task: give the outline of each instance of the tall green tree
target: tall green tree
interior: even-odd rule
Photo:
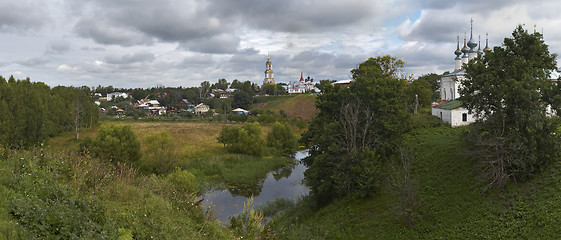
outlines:
[[[328,201],[333,198],[348,195],[368,195],[374,193],[381,178],[380,169],[382,163],[394,153],[395,146],[400,142],[402,134],[408,129],[407,99],[405,93],[407,81],[402,75],[403,61],[390,56],[385,56],[369,59],[351,71],[354,82],[350,87],[343,87],[326,85],[322,95],[318,96],[316,103],[319,113],[312,121],[308,131],[303,135],[303,140],[310,145],[310,156],[303,161],[308,167],[305,173],[305,182],[311,189],[312,195],[320,202]]]
[[[559,98],[558,83],[549,79],[551,72],[557,69],[556,54],[551,54],[540,33],[529,33],[519,25],[513,32],[511,38],[505,38],[503,46],[494,47],[493,51],[487,53],[482,57],[468,63],[466,67],[467,78],[463,83],[460,100],[467,109],[478,117],[478,122],[470,127],[470,133],[466,135],[466,139],[476,159],[481,181],[488,187],[502,187],[511,179],[521,180],[531,176],[548,162],[554,159],[558,154],[559,138],[555,135],[556,127],[551,124],[547,117],[547,107],[552,106],[559,111]]]

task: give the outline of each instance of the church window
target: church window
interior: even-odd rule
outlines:
[[[467,121],[467,113],[463,113],[462,116],[462,121],[465,122]]]

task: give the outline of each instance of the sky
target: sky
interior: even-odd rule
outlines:
[[[430,73],[440,73],[453,70],[457,37],[470,39],[470,19],[473,19],[473,37],[476,41],[480,38],[484,48],[487,32],[490,47],[501,45],[504,38],[509,37],[518,24],[523,24],[528,31],[541,31],[551,53],[561,53],[561,5],[552,0],[470,0],[423,0],[227,0],[5,0],[0,3],[0,75],[43,82],[51,86],[112,86],[120,88],[180,87],[199,86],[202,81],[216,82],[223,77],[230,82],[235,79],[262,84],[268,53],[272,62],[275,81],[285,83],[299,79],[301,72],[317,81],[324,79],[342,80],[350,79],[350,70],[371,57],[390,55],[405,61],[403,73],[415,77]]]

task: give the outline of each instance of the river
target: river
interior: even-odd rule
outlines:
[[[308,151],[304,151],[295,153],[295,164],[289,167],[285,167],[268,173],[266,178],[250,187],[254,197],[254,207],[258,208],[269,202],[279,198],[295,199],[301,196],[309,194],[309,190],[306,186],[302,184],[306,167],[300,160],[308,156]],[[243,187],[230,186],[225,189],[218,189],[207,192],[204,196],[203,206],[206,208],[214,206],[214,215],[223,223],[229,223],[229,217],[236,215],[241,213],[247,200],[248,193],[244,191]]]

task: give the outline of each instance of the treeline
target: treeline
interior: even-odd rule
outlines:
[[[79,87],[81,88],[59,86],[52,88],[41,82],[31,82],[29,78],[22,80],[17,80],[12,76],[7,80],[0,76],[0,144],[5,147],[17,148],[37,144],[61,132],[75,131],[78,138],[78,131],[80,127],[92,127],[97,123],[99,116],[99,108],[94,104],[91,94],[91,90],[87,87]]]
[[[177,104],[180,100],[185,99],[192,103],[204,103],[215,109],[224,109],[220,104],[228,104],[229,109],[239,107],[245,108],[253,103],[253,98],[260,89],[258,85],[247,81],[243,82],[236,79],[229,83],[226,79],[219,79],[215,84],[208,81],[201,82],[200,86],[192,87],[166,87],[162,86],[143,89],[144,88],[115,88],[112,86],[103,87],[99,86],[95,88],[95,92],[104,96],[108,93],[117,92],[124,92],[129,93],[132,100],[136,101],[147,98],[153,100],[157,100],[161,105],[166,106],[177,107]],[[214,89],[226,90],[227,88],[236,89],[235,93],[233,94],[232,98],[221,101],[216,101],[220,96],[216,94],[213,98],[212,91]],[[118,98],[112,102],[126,102],[126,99]]]

